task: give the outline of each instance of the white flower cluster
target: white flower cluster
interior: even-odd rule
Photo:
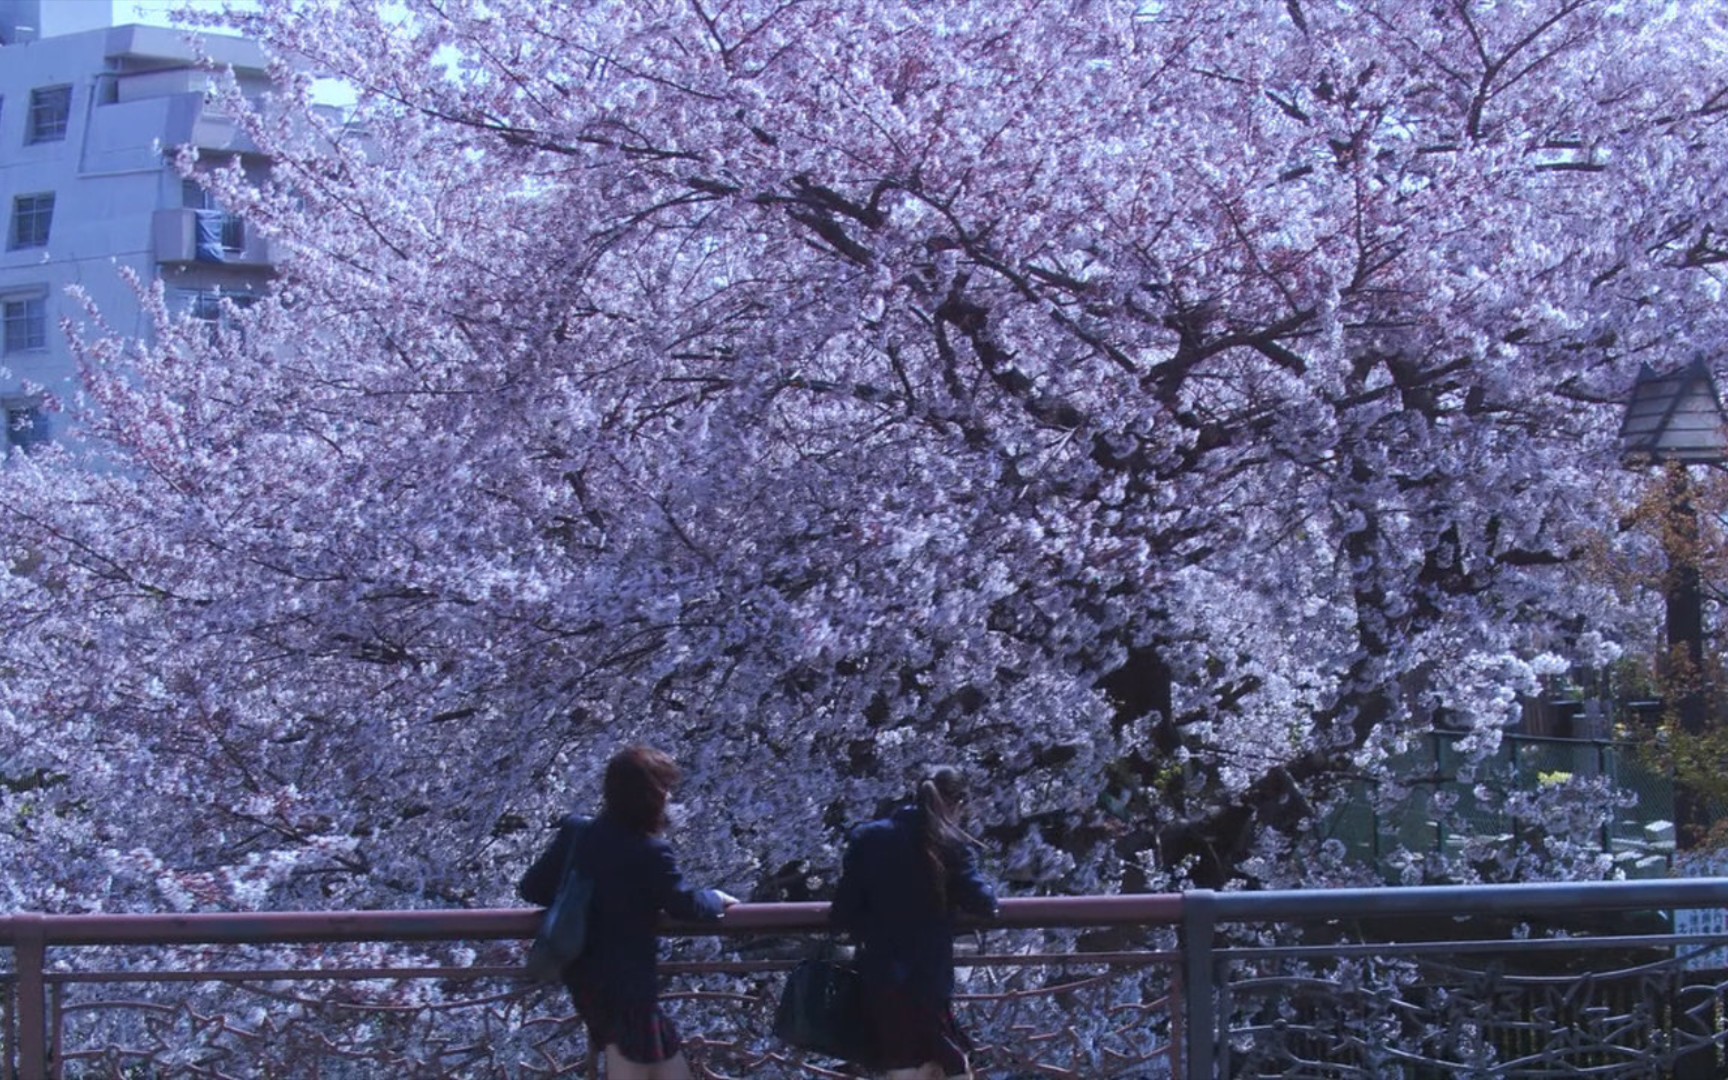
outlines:
[[[244,20],[272,54],[349,82],[358,98],[339,124],[287,73],[269,112],[242,121],[273,171],[211,179],[282,257],[273,294],[214,330],[170,315],[159,283],[138,283],[149,333],[137,338],[92,318],[77,330],[84,396],[65,402],[89,452],[14,454],[0,471],[0,851],[6,904],[44,910],[499,904],[559,812],[596,805],[599,767],[621,743],[652,741],[685,765],[676,836],[692,873],[747,889],[801,867],[830,882],[844,829],[905,793],[924,765],[954,760],[974,776],[973,819],[1014,875],[1048,890],[1358,879],[1320,826],[1349,806],[1417,797],[1397,763],[1439,713],[1462,728],[1467,779],[1544,678],[1609,661],[1651,630],[1652,597],[1618,590],[1583,553],[1633,543],[1609,533],[1638,478],[1614,465],[1617,400],[1643,358],[1728,354],[1711,227],[1728,207],[1727,130],[1710,118],[1724,29],[1703,7],[1645,0],[1560,6],[1304,5],[1205,2],[1065,9],[905,2],[693,5],[404,2],[400,5],[267,3]],[[1565,872],[1596,872],[1576,848],[1613,795],[1582,784],[1508,804]]]

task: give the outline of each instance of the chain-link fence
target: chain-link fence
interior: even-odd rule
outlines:
[[[1434,730],[1389,768],[1405,794],[1392,812],[1377,808],[1376,788],[1368,782],[1358,783],[1322,825],[1325,835],[1342,841],[1352,858],[1387,869],[1387,857],[1394,853],[1458,853],[1485,841],[1515,846],[1530,839],[1527,825],[1510,809],[1516,793],[1530,793],[1575,781],[1597,779],[1630,797],[1599,830],[1600,851],[1610,854],[1627,877],[1667,877],[1675,850],[1673,778],[1653,767],[1635,744],[1604,738],[1576,738],[1507,732],[1495,752],[1483,757],[1460,748],[1464,733]]]

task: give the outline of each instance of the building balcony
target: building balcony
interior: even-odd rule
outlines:
[[[223,105],[198,92],[182,92],[99,104],[88,115],[80,166],[87,176],[165,168],[164,153],[171,157],[176,148],[190,144],[217,161],[230,155],[255,156],[259,149]]]
[[[1243,1076],[1471,1076],[1722,1077],[1728,1058],[1728,877],[1681,880],[1026,898],[1006,899],[998,921],[961,928],[956,1015],[977,1043],[972,1065],[981,1078],[1198,1079]],[[0,1077],[231,1075],[549,1078],[581,1075],[585,1039],[561,989],[526,982],[520,964],[540,912],[523,909],[100,915],[11,914],[0,918]],[[825,903],[741,904],[713,924],[666,924],[665,1005],[680,1027],[696,1076],[764,1079],[859,1076],[850,1066],[787,1046],[773,1037],[775,1007],[789,969],[827,938]]]
[[[170,265],[199,264],[253,269],[273,267],[271,248],[268,240],[246,225],[242,219],[216,211],[179,208],[156,210],[152,224],[153,251],[156,263]]]
[[[214,103],[200,100],[193,114],[189,128],[183,141],[204,151],[223,153],[255,154],[259,152],[257,145],[241,126],[235,116],[222,110]]]

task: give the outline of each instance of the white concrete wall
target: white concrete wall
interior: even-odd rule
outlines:
[[[0,48],[0,298],[45,294],[47,341],[44,349],[0,355],[0,406],[44,393],[69,404],[77,397],[76,368],[60,320],[88,324],[86,312],[64,292],[74,283],[89,293],[111,328],[128,336],[148,334],[133,291],[122,280],[121,269],[130,267],[145,283],[160,277],[173,289],[218,285],[229,291],[265,286],[269,267],[257,265],[262,247],[251,250],[252,265],[158,264],[156,224],[159,212],[180,208],[186,200],[171,158],[177,145],[191,140],[211,150],[244,152],[250,148],[232,139],[233,126],[205,106],[203,74],[173,74],[194,58],[179,31],[131,26],[69,34]],[[65,139],[26,143],[32,89],[70,84],[73,94]],[[56,196],[49,242],[45,248],[9,249],[16,197],[49,192]],[[262,58],[255,44],[229,38],[219,44],[223,60],[247,66],[246,77],[257,79]],[[150,72],[124,98],[114,83],[116,72]],[[50,434],[58,438],[66,429],[66,416],[49,416]],[[18,0],[0,0],[0,25],[4,25],[7,4],[18,7]]]
[[[110,25],[114,11],[109,0],[0,0],[0,43],[17,43],[101,28]]]

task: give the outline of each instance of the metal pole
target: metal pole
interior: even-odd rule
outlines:
[[[18,1075],[28,1078],[48,1077],[46,985],[44,976],[45,962],[45,917],[36,913],[17,913],[6,919],[11,925],[11,940],[17,977],[18,1059]]]
[[[1187,1045],[1186,1080],[1213,1080],[1218,1026],[1215,999],[1215,971],[1216,899],[1212,890],[1194,890],[1183,894],[1182,921],[1182,941],[1185,975],[1182,994],[1186,1018],[1185,1031]]]
[[[1690,477],[1684,464],[1671,464],[1668,469],[1668,502],[1674,519],[1665,534],[1668,568],[1665,586],[1665,632],[1669,650],[1668,678],[1671,690],[1677,698],[1675,712],[1680,736],[1693,739],[1705,733],[1707,713],[1705,682],[1701,573],[1698,563],[1700,536]],[[1693,794],[1684,783],[1675,785],[1675,827],[1677,848],[1689,847],[1690,834],[1697,827],[1705,825]]]

